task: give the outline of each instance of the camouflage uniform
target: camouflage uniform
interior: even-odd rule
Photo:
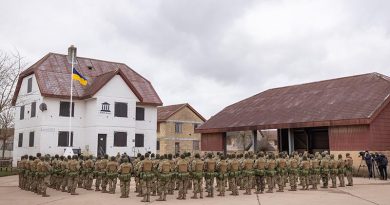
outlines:
[[[231,191],[232,191],[231,195],[239,195],[237,184],[237,180],[239,175],[240,175],[239,168],[240,165],[238,159],[235,158],[235,155],[232,155],[232,158],[230,162],[229,163],[228,168],[230,183],[232,183],[228,186],[231,187]]]
[[[353,159],[351,158],[349,153],[347,153],[346,156],[346,167],[345,172],[347,179],[348,183],[347,186],[353,186],[353,176],[352,178],[353,170]]]
[[[195,194],[191,198],[195,199],[199,198],[197,196],[198,192],[200,194],[200,198],[203,198],[203,177],[204,173],[203,172],[204,164],[203,160],[200,159],[199,154],[196,154],[194,159],[191,164],[191,169],[194,187],[193,193]]]
[[[79,174],[80,164],[78,160],[77,161],[77,156],[74,156],[73,159],[68,161],[68,167],[69,171],[68,176],[68,192],[70,192],[72,196],[73,195],[79,195],[75,192],[78,184],[78,180]]]
[[[322,188],[328,188],[329,176],[329,161],[327,157],[323,157],[320,163],[321,169],[321,175],[323,184]]]
[[[100,186],[101,186],[102,178],[104,174],[102,173],[100,172],[102,172],[100,162],[101,164],[101,159],[99,155],[95,163],[94,168],[94,175],[96,179],[95,182],[95,191],[101,191]]]
[[[254,163],[253,159],[250,159],[248,154],[245,154],[245,159],[243,162],[242,167],[243,171],[242,172],[242,179],[244,183],[245,191],[245,193],[243,194],[251,195],[252,181],[253,171],[253,167]]]
[[[19,177],[19,188],[24,189],[24,182],[25,184],[24,174],[25,170],[24,170],[26,159],[25,161],[25,156],[22,156],[21,159],[21,161],[18,161],[17,164],[18,171]]]
[[[94,164],[92,160],[92,156],[88,157],[87,158],[84,162],[84,188],[87,190],[92,190],[93,178],[94,177],[93,174]]]
[[[284,191],[285,181],[287,174],[287,169],[286,171],[287,165],[287,163],[285,159],[284,158],[283,154],[281,154],[279,159],[277,161],[277,172],[279,180],[278,181],[278,192],[282,192]]]
[[[80,167],[79,171],[79,175],[77,183],[78,188],[82,188],[84,187],[83,182],[84,184],[85,174],[85,169],[84,158],[83,156],[79,156],[79,158],[78,162]]]
[[[181,200],[185,200],[188,186],[189,173],[188,167],[189,169],[187,160],[185,160],[185,156],[183,155],[181,155],[181,159],[178,160],[176,165],[176,169],[178,173],[177,176],[177,177],[179,184],[179,193],[177,199]]]
[[[297,184],[299,169],[299,164],[297,159],[293,157],[289,160],[288,166],[289,180],[291,189],[289,190],[293,191],[297,191]]]
[[[132,164],[128,162],[128,158],[126,157],[124,158],[123,159],[123,163],[120,165],[118,170],[120,182],[121,196],[119,197],[123,198],[127,198],[129,197],[130,187],[131,175],[133,168]]]
[[[112,160],[107,163],[107,173],[106,175],[108,180],[109,192],[111,194],[115,194],[116,187],[118,174],[118,164],[116,158],[117,157],[112,156],[111,159]]]
[[[312,189],[316,190],[317,188],[318,182],[320,178],[320,164],[318,160],[317,160],[314,156],[310,162],[311,164],[310,176],[311,176]]]
[[[38,193],[39,191],[39,178],[37,168],[38,168],[37,166],[40,161],[41,160],[37,157],[32,163],[31,169],[32,171],[32,190],[34,193]]]
[[[275,182],[276,168],[276,162],[272,153],[267,161],[266,170],[267,178],[267,182],[268,188],[267,193],[273,193],[274,186]]]
[[[226,161],[224,156],[222,156],[220,161],[217,164],[217,169],[218,173],[217,178],[219,179],[218,184],[218,189],[220,193],[219,192],[218,196],[225,196],[225,187],[228,176],[228,171],[227,173],[228,166],[228,162]]]
[[[64,159],[61,164],[61,173],[63,177],[62,176],[62,181],[61,188],[62,192],[67,192],[66,190],[68,186],[68,171],[69,173],[68,164],[68,158],[64,158]]]
[[[108,193],[107,188],[108,181],[107,174],[108,155],[105,155],[104,157],[99,164],[100,171],[99,173],[99,177],[101,177],[101,183],[102,193]]]
[[[336,177],[338,173],[337,165],[337,161],[334,159],[334,155],[330,155],[329,168],[330,166],[330,176],[332,183],[332,187],[330,188],[334,188],[338,187],[336,185]]]
[[[169,183],[171,174],[171,165],[169,161],[163,157],[161,157],[161,160],[158,166],[158,189],[159,199],[156,200],[159,201],[166,201],[166,197]]]
[[[142,202],[150,202],[151,184],[154,177],[152,170],[153,165],[151,160],[147,159],[149,158],[149,154],[145,154],[145,160],[141,161],[139,165],[140,174],[140,178],[141,182],[143,199]]]
[[[300,166],[301,172],[300,170],[301,176],[300,174],[301,178],[302,190],[308,190],[309,184],[309,178],[310,166],[310,162],[308,161],[306,156],[303,156]]]
[[[216,164],[216,161],[213,159],[211,154],[209,154],[208,157],[209,158],[205,160],[205,168],[206,172],[205,173],[206,185],[206,189],[208,193],[207,197],[214,197],[214,180]]]
[[[44,162],[41,162],[41,171],[40,176],[42,177],[41,192],[42,196],[44,197],[48,197],[47,193],[46,192],[48,184],[49,186],[50,180],[50,173],[52,170],[52,168],[49,162],[50,158],[48,157],[46,157]]]
[[[338,172],[338,176],[340,183],[340,187],[345,187],[345,162],[342,158],[342,155],[339,155],[338,158],[337,164]]]

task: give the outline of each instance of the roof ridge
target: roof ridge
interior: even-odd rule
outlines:
[[[163,106],[159,106],[159,108],[163,108],[175,106],[179,106],[180,105],[181,106],[189,104],[187,103],[178,103],[180,104],[175,104]]]

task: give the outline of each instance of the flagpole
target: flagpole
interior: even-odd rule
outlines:
[[[70,97],[69,120],[69,125],[68,146],[69,148],[73,147],[71,146],[72,126],[72,117],[73,105],[72,107],[73,99],[73,81],[72,77],[74,68],[74,57],[75,53],[73,49],[71,55],[71,72],[70,79],[71,83],[70,92]]]

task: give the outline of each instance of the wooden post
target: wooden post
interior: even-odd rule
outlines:
[[[227,151],[227,134],[228,133],[224,132],[222,137],[223,147],[223,152],[226,157]]]

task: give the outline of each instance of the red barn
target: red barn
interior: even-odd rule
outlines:
[[[230,132],[241,131],[252,131],[253,142],[257,142],[258,130],[269,129],[278,129],[278,150],[291,152],[295,150],[300,151],[307,150],[312,153],[317,151],[328,150],[332,152],[351,152],[357,155],[357,151],[369,150],[374,151],[390,151],[390,77],[377,73],[359,75],[279,88],[270,89],[236,103],[227,107],[212,117],[196,130],[202,134],[201,145],[203,151],[228,151],[226,147],[226,137]],[[254,143],[254,149],[257,150],[257,143]]]

